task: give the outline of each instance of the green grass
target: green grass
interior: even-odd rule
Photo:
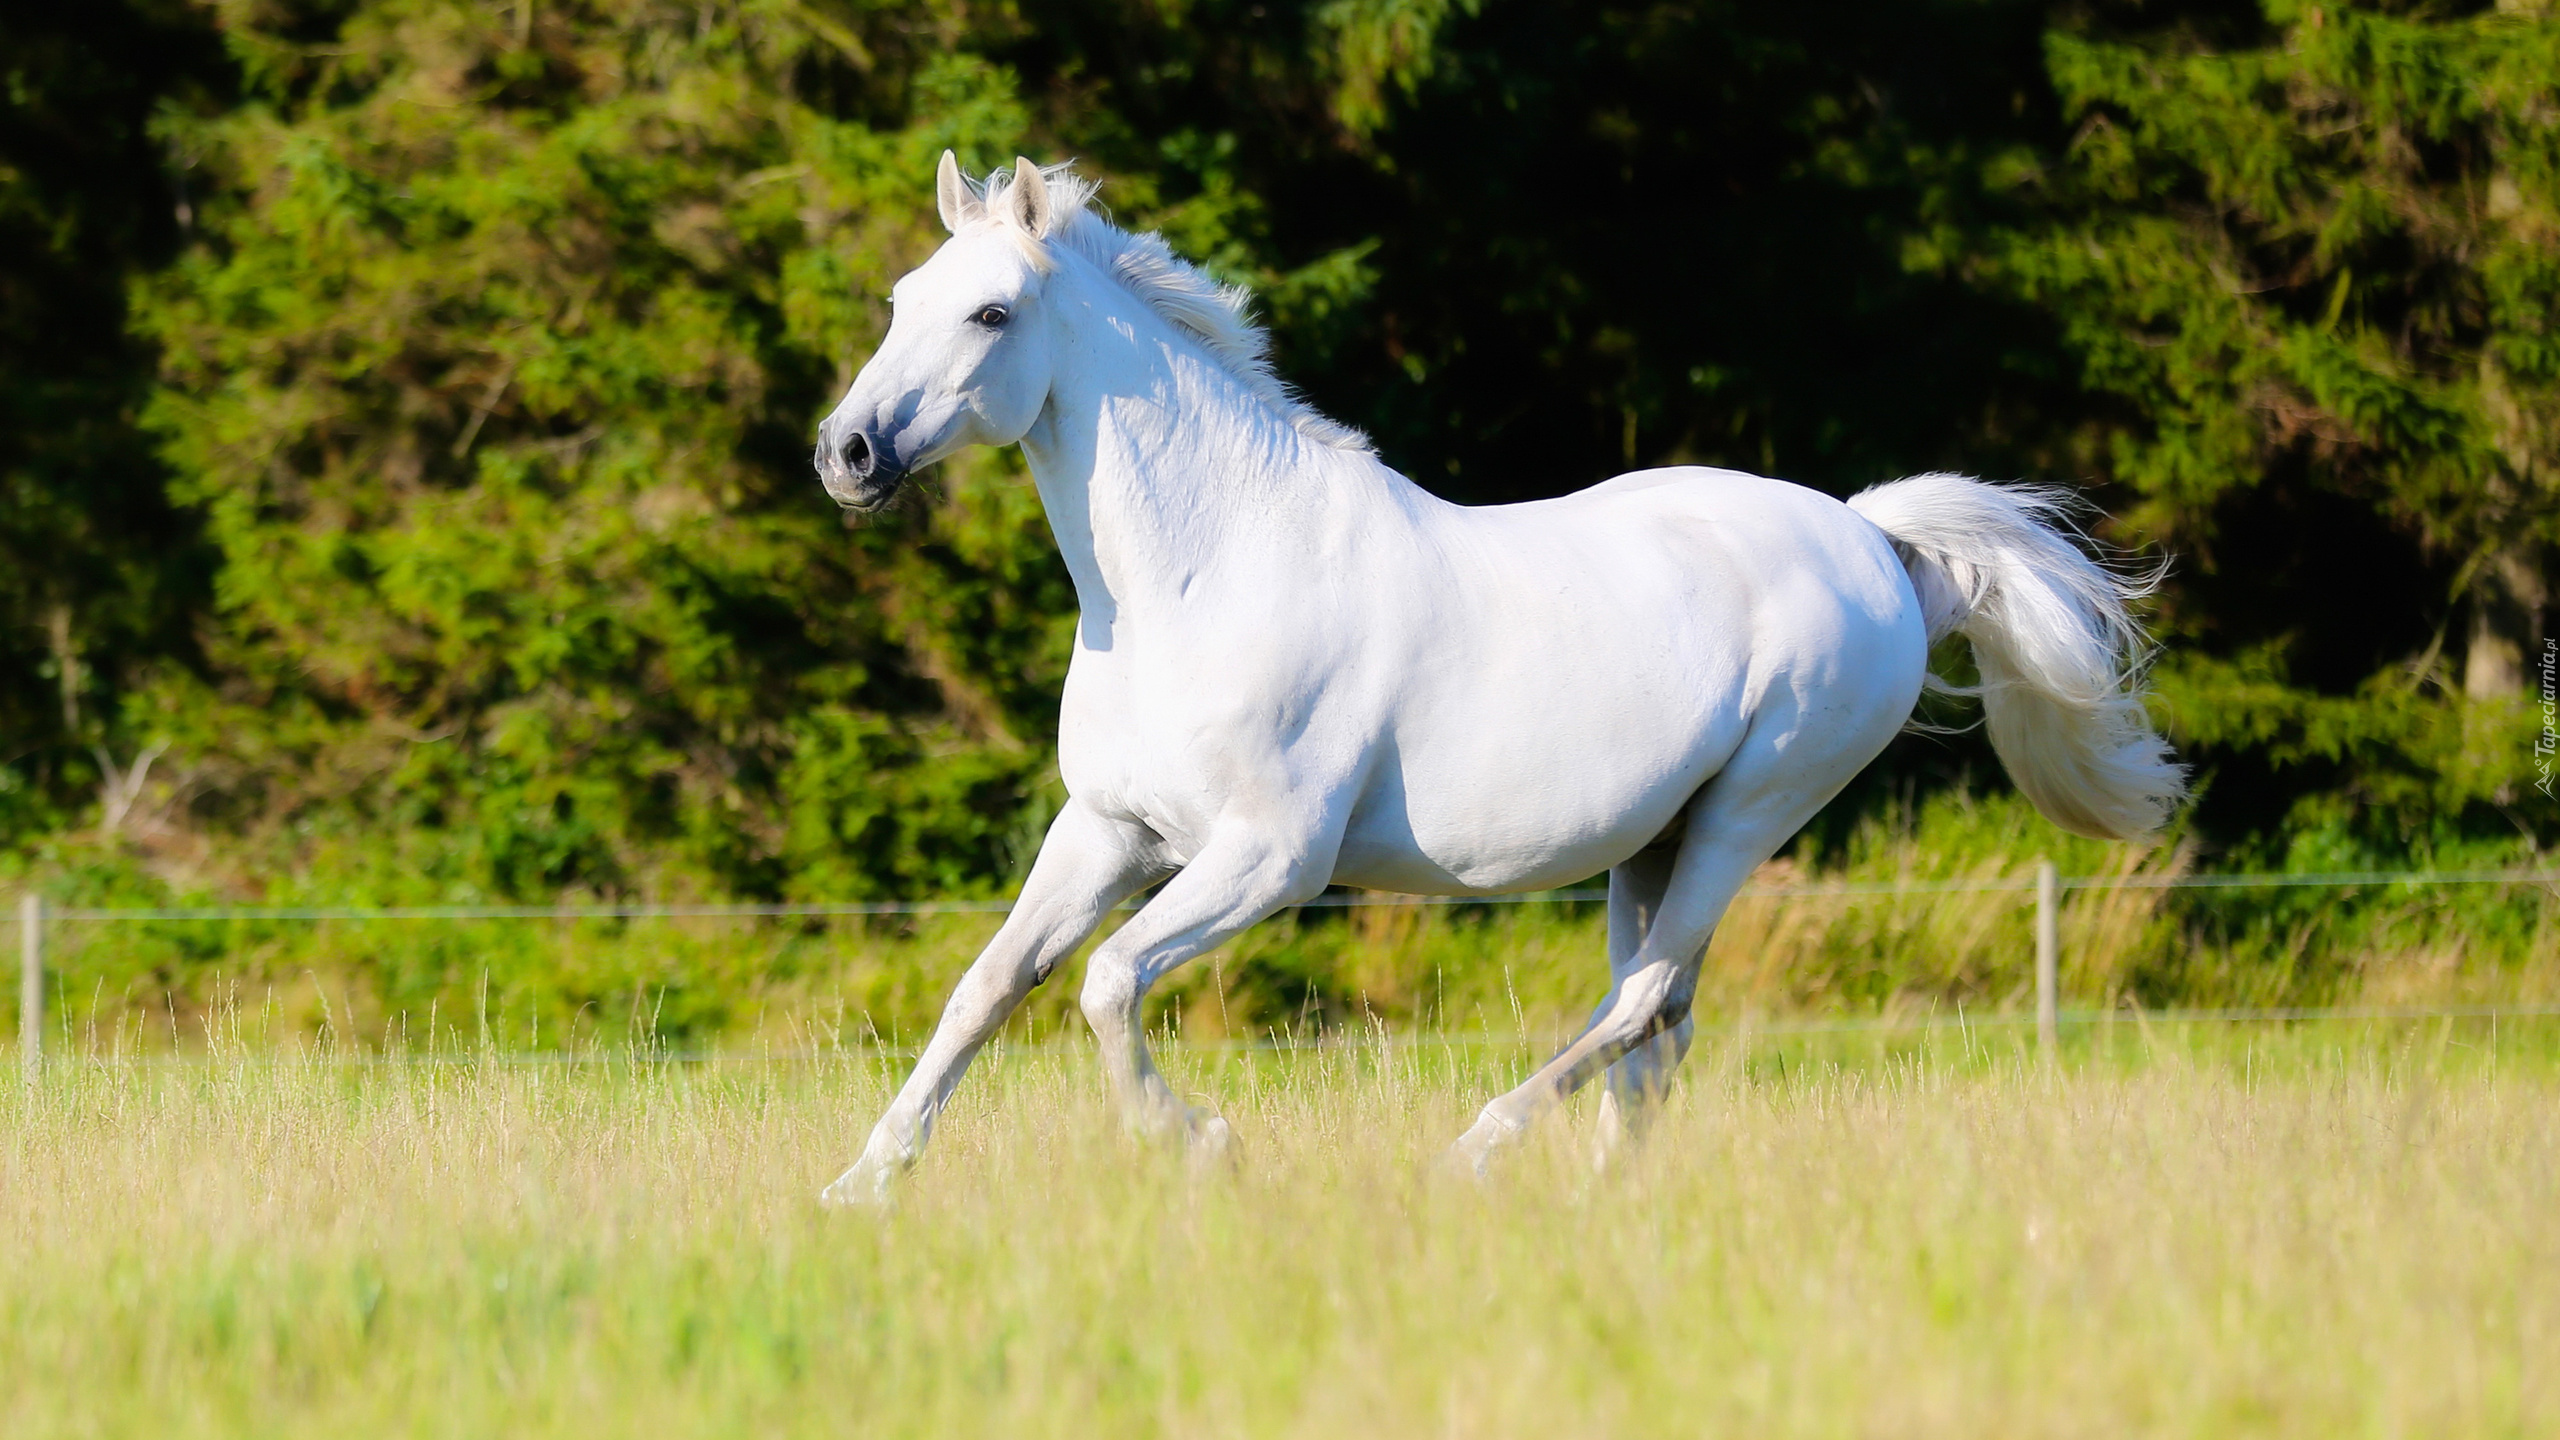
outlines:
[[[327,1051],[65,1062],[36,1092],[0,1095],[0,1432],[10,1436],[687,1435],[2528,1435],[2560,1426],[2560,1021],[2511,1018],[2275,1026],[2127,1021],[2074,1028],[2057,1072],[2032,1064],[2019,1026],[1710,1028],[1649,1144],[1607,1175],[1593,1172],[1586,1115],[1559,1116],[1481,1187],[1437,1178],[1430,1162],[1482,1099],[1529,1060],[1524,1045],[1406,1040],[1313,1050],[1172,1047],[1168,1071],[1222,1108],[1243,1142],[1239,1168],[1206,1175],[1118,1133],[1083,1044],[1014,1045],[983,1062],[891,1214],[829,1215],[812,1203],[883,1102],[898,1062],[854,1048],[806,1061],[441,1063]]]

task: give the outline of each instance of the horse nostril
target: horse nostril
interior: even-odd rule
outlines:
[[[858,478],[867,478],[874,467],[874,457],[866,435],[857,431],[848,437],[843,447],[843,458],[848,469]]]

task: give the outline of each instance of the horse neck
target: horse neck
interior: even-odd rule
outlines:
[[[1079,357],[1073,372],[1054,375],[1049,403],[1023,444],[1084,610],[1084,640],[1091,648],[1108,648],[1113,624],[1178,602],[1194,577],[1243,551],[1301,544],[1311,527],[1343,523],[1376,485],[1374,459],[1321,445],[1145,303],[1078,260],[1052,279],[1048,303],[1075,335],[1056,352]]]

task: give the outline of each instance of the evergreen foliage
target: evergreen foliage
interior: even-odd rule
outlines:
[[[2058,218],[2002,251],[2000,274],[2060,319],[2089,390],[2117,405],[2090,425],[2109,478],[2140,499],[2120,516],[2125,531],[2179,554],[2185,573],[2170,597],[2165,692],[2178,734],[2210,764],[2310,771],[2307,805],[2243,816],[2253,826],[2355,819],[2393,839],[2459,829],[2469,809],[2504,810],[2529,833],[2551,834],[2552,808],[2529,789],[2537,714],[2524,700],[2525,653],[2546,631],[2547,578],[2560,541],[2560,26],[2509,10],[2446,17],[2427,8],[2269,2],[2255,44],[2220,49],[2187,28],[2126,40],[2060,30],[2048,39],[2049,68],[2076,131],[2057,161],[2018,173]]]
[[[1083,158],[1116,215],[1259,290],[1289,377],[1429,486],[1471,502],[1563,492],[1634,464],[1728,463],[1846,491],[1930,467],[2080,481],[2121,516],[2109,539],[2170,551],[2163,706],[2209,784],[2191,834],[2209,846],[2300,865],[2511,853],[2560,839],[2560,807],[2534,791],[2535,674],[2559,529],[2560,25],[2547,10],[2390,3],[2061,7],[2038,0],[1486,6],[1463,0],[1032,0],[986,9],[951,0],[224,0],[201,10],[131,0],[76,19],[8,19],[13,89],[0,129],[0,849],[105,895],[132,883],[337,898],[856,897],[1001,892],[1055,800],[1050,731],[1073,601],[1017,460],[984,454],[946,465],[927,504],[849,528],[808,475],[809,434],[885,326],[887,284],[936,242],[927,177],[945,145],[978,170],[1019,152]],[[1843,842],[1899,788],[1988,772],[1979,742],[1909,741],[1823,828]]]
[[[188,521],[171,502],[150,436],[137,423],[153,382],[153,354],[126,334],[126,286],[171,260],[188,232],[190,176],[169,165],[149,132],[157,108],[221,103],[228,75],[214,34],[179,0],[139,0],[127,5],[8,7],[0,17],[0,336],[0,847],[86,823],[115,828],[95,797],[132,800],[149,777],[117,723],[118,697],[129,682],[192,649],[190,623],[205,599],[209,565]]]
[[[908,13],[837,24],[784,3],[713,13],[652,3],[499,7],[425,3],[360,7],[315,40],[256,6],[225,14],[253,100],[174,136],[220,188],[203,221],[212,238],[147,288],[140,321],[166,355],[152,415],[174,482],[223,556],[206,679],[165,680],[134,699],[193,766],[195,821],[270,840],[264,858],[319,869],[310,882],[371,893],[933,894],[996,884],[1045,762],[1034,738],[1058,665],[1055,619],[1067,604],[1027,492],[986,475],[958,479],[954,501],[899,526],[849,530],[810,485],[807,420],[879,332],[887,283],[931,244],[930,207],[913,181],[946,144],[991,154],[1014,146],[1023,120],[1001,73],[945,55]]]

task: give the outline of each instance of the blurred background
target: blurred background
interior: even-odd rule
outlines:
[[[1060,797],[1051,749],[1073,599],[1017,455],[978,452],[940,467],[922,504],[851,524],[809,474],[812,430],[885,330],[887,285],[934,246],[933,161],[1077,160],[1114,216],[1257,291],[1287,377],[1429,489],[1467,503],[1552,496],[1641,465],[1734,465],[1843,494],[1924,469],[2068,482],[2108,513],[2103,540],[2174,566],[2156,606],[2158,715],[2200,782],[2195,809],[2151,851],[2068,841],[2011,797],[1979,734],[1905,737],[1773,867],[1773,878],[2001,879],[2047,855],[2080,876],[2530,867],[2560,835],[2550,784],[2551,589],[2560,542],[2560,21],[2545,4],[1815,0],[1633,4],[1391,0],[742,0],[104,1],[0,14],[0,879],[74,906],[883,900],[1006,895]],[[718,927],[583,922],[498,929],[149,924],[83,931],[62,960],[66,1021],[184,1039],[224,994],[360,1036],[495,1005],[531,1035],[693,1037],[922,1024],[985,923],[896,919]],[[2560,993],[2548,890],[2099,893],[2068,912],[2070,994],[2092,1006]],[[1275,921],[1168,995],[1168,1021],[1220,1032],[1588,1003],[1597,915],[1573,905]],[[1890,910],[1833,900],[1740,912],[1717,949],[1723,1003],[1849,1009],[2014,999],[2028,944],[2014,894]]]

